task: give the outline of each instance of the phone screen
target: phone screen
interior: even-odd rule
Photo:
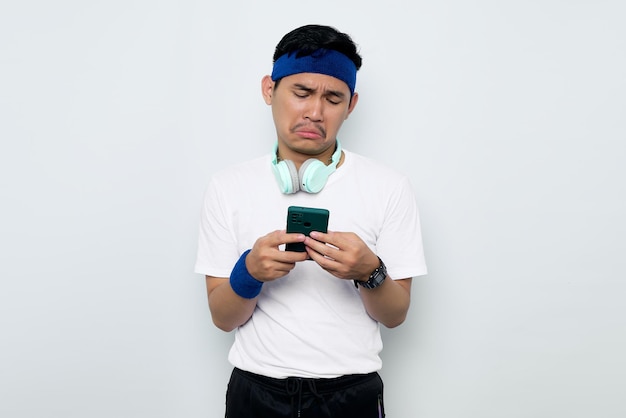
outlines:
[[[326,209],[295,206],[290,206],[288,209],[286,232],[291,233],[302,233],[309,236],[311,231],[327,232],[329,216],[329,211]],[[285,249],[285,250],[290,251],[302,252],[306,251],[305,248],[304,243],[287,243]]]

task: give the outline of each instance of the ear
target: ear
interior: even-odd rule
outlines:
[[[261,85],[262,95],[267,105],[271,105],[272,100],[272,96],[274,89],[275,82],[273,81],[269,75],[265,75],[262,79]]]
[[[355,92],[351,97],[348,109],[345,120],[346,118],[347,120],[349,116],[352,112],[356,106],[359,97],[357,92]]]

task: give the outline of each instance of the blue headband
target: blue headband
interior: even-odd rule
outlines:
[[[275,61],[271,78],[275,81],[287,76],[300,73],[316,73],[328,75],[336,78],[346,83],[350,90],[352,96],[355,90],[357,69],[354,63],[345,55],[335,50],[320,49],[309,55],[296,58],[297,51],[284,54]]]

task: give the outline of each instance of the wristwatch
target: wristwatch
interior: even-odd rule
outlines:
[[[383,261],[378,257],[380,264],[370,275],[368,281],[359,281],[355,280],[355,287],[359,285],[365,288],[369,289],[373,289],[379,287],[384,281],[387,275],[387,270],[385,265]]]

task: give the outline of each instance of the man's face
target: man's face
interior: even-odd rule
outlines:
[[[262,84],[263,95],[267,104],[271,105],[279,143],[279,151],[282,158],[300,162],[311,157],[326,158],[326,154],[330,154],[334,151],[337,134],[344,120],[346,120],[356,105],[359,96],[355,93],[351,101],[349,88],[343,81],[328,75],[313,73],[299,73],[282,78],[277,86],[269,76],[264,77]]]

